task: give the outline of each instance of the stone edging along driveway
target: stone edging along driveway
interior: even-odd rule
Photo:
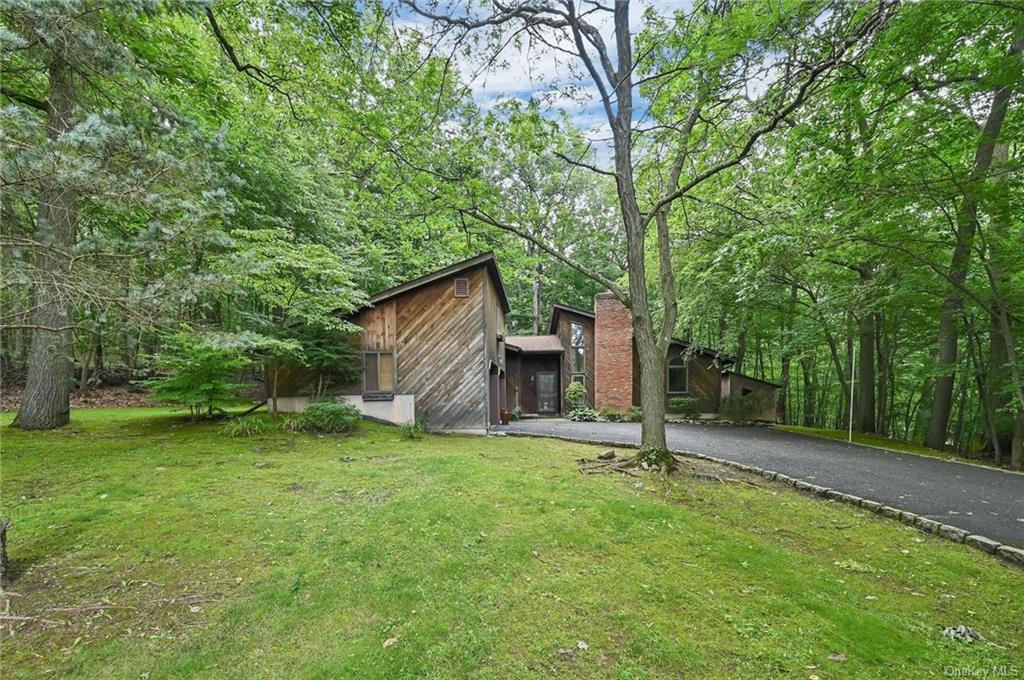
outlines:
[[[789,485],[799,490],[820,498],[842,502],[869,510],[884,517],[900,521],[923,532],[934,534],[957,543],[962,543],[999,557],[1013,565],[1024,568],[1024,549],[1002,544],[983,535],[975,534],[951,525],[938,522],[914,513],[899,509],[857,496],[840,492],[769,470],[695,452],[672,450],[674,454],[708,461]],[[640,448],[637,444],[614,441],[602,441],[564,436],[508,431],[504,435],[520,437],[542,437],[612,448]]]

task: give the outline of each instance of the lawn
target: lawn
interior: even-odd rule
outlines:
[[[853,432],[853,443],[900,452],[910,453],[954,461],[971,463],[991,467],[996,467],[992,461],[987,459],[960,456],[950,453],[929,448],[922,445],[872,434]],[[844,441],[848,441],[849,434],[848,430],[839,430],[791,425],[777,425],[773,428],[795,433]]]
[[[29,434],[3,429],[2,510],[15,521],[8,540],[15,573],[9,615],[36,618],[8,625],[1,649],[3,677],[206,678],[368,678],[697,677],[942,678],[947,668],[1024,667],[1024,572],[981,552],[940,539],[852,507],[818,500],[754,477],[715,481],[738,474],[700,462],[674,478],[582,475],[574,461],[599,449],[551,440],[438,436],[406,441],[395,429],[368,424],[349,437],[277,433],[248,438],[227,438],[217,425],[191,425],[165,409],[76,411],[73,425],[60,432]],[[969,624],[991,643],[944,640],[942,628]]]

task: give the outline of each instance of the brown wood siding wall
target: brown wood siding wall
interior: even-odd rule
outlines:
[[[758,403],[758,407],[751,417],[756,420],[772,422],[777,422],[777,397],[778,389],[773,386],[752,378],[737,374],[726,374],[721,377],[720,383],[721,395],[726,396],[742,396],[744,388],[750,390],[755,396]]]
[[[587,406],[594,408],[594,376],[595,356],[594,320],[586,316],[579,315],[560,309],[556,331],[564,349],[561,364],[561,392],[559,396],[560,403],[564,402],[564,394],[571,380],[571,323],[579,323],[583,326],[585,351],[584,357],[585,379],[587,391]]]
[[[417,415],[426,414],[429,426],[436,429],[481,429],[486,427],[488,388],[484,347],[484,328],[483,317],[486,271],[483,267],[458,275],[469,279],[469,296],[455,298],[452,277],[413,291],[397,299],[397,338],[396,351],[399,394],[414,394]]]
[[[354,322],[362,328],[361,345],[362,351],[394,351],[396,347],[397,326],[396,311],[396,299],[385,302],[378,306],[361,312]]]
[[[691,396],[697,398],[699,411],[707,413],[717,413],[719,409],[721,393],[721,368],[714,365],[714,358],[704,354],[697,354],[690,357],[688,363],[688,394],[667,394],[667,373],[663,376],[666,392],[666,398]],[[639,407],[639,387],[640,373],[638,360],[634,351],[634,366],[633,403]],[[667,354],[666,367],[667,361],[685,354],[685,349],[678,345],[671,345]]]
[[[504,312],[497,289],[492,279],[488,276],[484,276],[484,328],[487,359],[492,361],[504,369],[504,360],[505,362],[503,343],[499,343],[498,335],[504,337],[506,333]]]
[[[521,356],[519,352],[507,352],[506,357],[506,393],[505,398],[506,408],[513,410],[518,409],[524,413],[521,403],[521,393],[522,389],[520,372],[521,360]]]

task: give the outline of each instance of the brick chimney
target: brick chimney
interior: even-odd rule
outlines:
[[[610,292],[596,294],[594,303],[595,323],[595,408],[606,407],[625,410],[633,405],[633,333],[631,312]]]

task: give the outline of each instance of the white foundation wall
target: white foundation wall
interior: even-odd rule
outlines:
[[[395,424],[404,424],[415,420],[415,402],[414,395],[395,395],[391,400],[364,400],[361,395],[347,395],[338,397],[337,401],[354,405],[363,415]],[[283,413],[293,413],[301,411],[307,407],[312,401],[310,397],[278,397],[277,402],[277,411]],[[273,408],[271,403],[268,407]]]

